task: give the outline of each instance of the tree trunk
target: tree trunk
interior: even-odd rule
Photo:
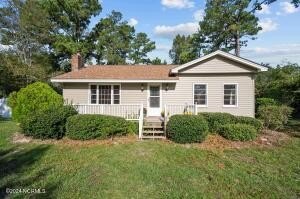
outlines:
[[[236,56],[240,56],[240,47],[241,49],[240,44],[240,35],[238,30],[235,38],[235,54]]]

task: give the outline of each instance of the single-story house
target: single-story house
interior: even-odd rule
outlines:
[[[104,114],[122,116],[128,119],[132,119],[141,120],[141,117],[160,116],[170,116],[174,114],[186,113],[190,114],[200,112],[225,112],[237,115],[254,117],[255,111],[255,75],[260,71],[266,71],[267,68],[252,61],[219,50],[182,65],[98,65],[84,66],[80,54],[73,55],[71,61],[72,71],[55,77],[51,79],[52,82],[61,83],[63,90],[63,96],[66,101],[78,106],[79,113],[86,114]]]

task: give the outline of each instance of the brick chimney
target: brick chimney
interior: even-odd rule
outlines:
[[[72,71],[76,71],[80,70],[84,65],[84,62],[82,57],[80,53],[75,53],[77,54],[73,54],[71,58],[71,67]]]

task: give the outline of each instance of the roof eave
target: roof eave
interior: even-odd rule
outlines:
[[[145,80],[147,79],[141,80],[131,80],[113,79],[58,79],[54,78],[56,79],[51,79],[51,82],[60,83],[110,83],[108,82],[113,83],[175,83],[179,81],[177,80]]]
[[[219,55],[229,59],[234,60],[240,63],[242,63],[246,65],[256,69],[260,71],[267,71],[268,69],[268,68],[253,62],[247,60],[243,58],[235,56],[229,53],[224,52],[220,50],[218,50],[214,52],[204,56],[192,61],[185,64],[179,66],[175,68],[171,69],[171,73],[176,74],[181,70],[185,68],[195,64],[199,62],[203,61],[217,55]]]

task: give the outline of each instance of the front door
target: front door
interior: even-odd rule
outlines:
[[[160,85],[149,85],[149,89],[148,104],[148,116],[160,116],[161,114],[161,92]]]

